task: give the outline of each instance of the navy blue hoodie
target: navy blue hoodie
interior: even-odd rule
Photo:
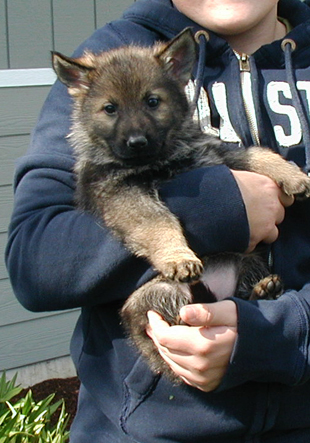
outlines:
[[[25,307],[34,311],[48,311],[81,307],[82,311],[72,339],[71,351],[82,384],[77,415],[71,434],[71,442],[209,443],[260,442],[298,443],[310,441],[310,373],[309,350],[310,292],[310,202],[297,202],[286,211],[286,217],[280,228],[280,237],[272,247],[273,269],[284,278],[286,293],[277,301],[246,302],[237,299],[239,321],[237,342],[226,374],[219,388],[208,394],[186,385],[173,386],[165,378],[152,374],[144,362],[129,344],[120,325],[118,312],[126,296],[155,274],[146,261],[133,257],[93,216],[76,211],[74,204],[75,179],[72,171],[74,158],[65,136],[70,132],[71,101],[64,86],[56,82],[42,110],[28,153],[18,162],[15,183],[15,204],[9,232],[6,261],[16,296]],[[204,73],[204,87],[209,95],[201,98],[201,122],[206,132],[217,133],[226,142],[250,146],[258,137],[261,144],[268,146],[303,167],[307,164],[310,93],[310,8],[298,0],[279,0],[279,16],[289,19],[293,29],[287,37],[295,42],[296,48],[285,55],[280,40],[262,47],[249,58],[253,102],[255,109],[258,133],[249,124],[243,98],[239,59],[226,42],[210,31]],[[222,251],[245,251],[249,240],[249,229],[244,205],[239,190],[229,169],[222,165],[184,173],[162,187],[160,196],[181,220],[190,244],[199,255]],[[141,0],[127,10],[122,19],[102,27],[77,49],[75,57],[87,49],[98,52],[134,42],[144,45],[171,38],[189,25],[196,31],[202,29],[171,6],[170,0]]]

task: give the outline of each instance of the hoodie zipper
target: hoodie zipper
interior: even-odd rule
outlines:
[[[241,82],[241,87],[243,100],[246,114],[253,142],[255,145],[260,146],[260,142],[257,121],[256,116],[253,96],[252,91],[252,81],[251,76],[250,57],[245,53],[240,54],[235,51],[235,53],[239,61],[240,76]]]
[[[250,63],[250,57],[246,54],[240,54],[236,52],[235,53],[239,61],[239,65],[241,82],[241,87],[243,100],[246,114],[252,138],[253,141],[256,146],[260,146],[260,142],[257,122],[253,97],[252,90],[251,70]],[[270,249],[267,260],[269,269],[272,270],[273,268],[273,252],[271,248]]]
[[[253,142],[256,146],[260,146],[260,141],[257,121],[252,90],[252,82],[251,71],[250,56],[244,53],[239,54],[236,50],[234,52],[239,62],[240,77],[241,85],[241,89],[244,106],[247,119],[249,126],[250,131]],[[267,259],[267,263],[270,270],[272,270],[274,263],[273,256],[273,252],[271,247]]]

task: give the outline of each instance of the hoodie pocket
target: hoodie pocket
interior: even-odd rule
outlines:
[[[136,442],[151,443],[158,441],[165,443],[181,442],[186,443],[240,443],[251,430],[254,420],[263,421],[265,408],[261,408],[264,402],[256,384],[248,384],[223,392],[214,392],[206,393],[181,383],[180,385],[173,385],[164,377],[152,373],[143,359],[139,358],[123,382],[123,398],[120,421],[122,431]],[[259,418],[255,417],[259,409]]]
[[[127,429],[126,425],[129,418],[139,406],[142,403],[152,394],[158,382],[160,375],[154,375],[142,357],[139,357],[129,374],[124,380],[123,387],[123,402],[121,418],[121,426],[124,432],[127,433]]]

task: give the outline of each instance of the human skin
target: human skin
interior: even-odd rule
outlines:
[[[156,345],[161,356],[180,377],[188,384],[206,392],[216,389],[220,384],[227,369],[237,337],[237,310],[234,302],[228,300],[209,305],[189,305],[182,308],[180,312],[181,319],[189,326],[169,326],[156,312],[149,312],[149,322],[147,333]],[[262,45],[284,37],[286,28],[277,20],[277,0],[173,0],[175,7],[194,21],[222,36],[237,52],[251,54]],[[232,171],[243,198],[247,214],[250,234],[248,252],[252,251],[259,242],[272,243],[278,238],[278,225],[284,220],[285,208],[293,203],[294,199],[285,195],[271,179],[251,172],[241,171]]]
[[[175,7],[182,13],[201,25],[223,37],[237,52],[250,54],[263,45],[284,37],[286,31],[284,25],[277,18],[277,8],[278,0],[194,0],[190,1],[186,0],[173,0]]]
[[[220,383],[225,373],[236,338],[237,332],[237,315],[235,303],[231,301],[226,300],[215,304],[201,304],[184,306],[180,312],[182,319],[192,326],[169,326],[160,315],[152,311],[148,312],[149,324],[147,332],[157,346],[162,357],[176,374],[186,383],[206,392],[214,390]]]

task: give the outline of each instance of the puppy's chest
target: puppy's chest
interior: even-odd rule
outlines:
[[[178,174],[192,169],[195,165],[194,158],[189,158],[179,159],[167,162],[160,162],[142,167],[129,169],[117,170],[110,170],[103,178],[104,181],[108,181],[111,185],[123,182],[129,185],[139,185],[147,187],[158,187],[160,184],[173,178]]]

